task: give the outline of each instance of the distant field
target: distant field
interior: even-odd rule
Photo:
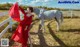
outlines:
[[[7,10],[0,10],[0,12],[9,11]]]
[[[66,17],[70,17],[71,15],[71,11],[61,11],[63,12],[63,16]],[[80,11],[72,11],[72,16],[75,17],[80,17]]]
[[[80,18],[64,18],[64,20],[62,24],[61,23],[60,31],[57,32],[56,29],[56,22],[54,21],[45,21],[45,26],[46,30],[44,34],[42,31],[41,29],[40,31],[39,20],[34,20],[33,24],[32,22],[32,27],[30,31],[32,43],[33,43],[34,47],[58,47],[56,46],[63,47],[80,47]],[[17,23],[13,25],[13,31],[8,30],[4,35],[2,38],[9,38],[10,40],[11,42],[10,41],[10,47],[13,46],[18,45],[15,41],[15,43],[12,41],[11,40],[12,39],[10,39],[12,34],[15,29],[16,29],[17,25]],[[1,23],[4,19],[9,18],[7,17],[3,18],[5,17],[1,18],[0,17],[1,21],[0,19]],[[67,15],[66,12],[64,12],[65,14],[63,15]],[[0,30],[2,28],[1,26]],[[75,14],[78,15],[80,14]],[[76,13],[78,13],[77,11]],[[5,26],[7,25],[3,25]],[[2,27],[4,28],[6,27]]]
[[[1,22],[7,19],[8,17],[9,19],[9,15],[4,15],[6,16],[1,16],[0,18],[0,22]]]

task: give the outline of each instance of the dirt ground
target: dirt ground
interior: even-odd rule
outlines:
[[[33,46],[34,47],[80,47],[80,19],[76,19],[72,18],[74,19],[64,19],[63,23],[61,24],[60,31],[56,31],[56,22],[54,21],[45,21],[45,31],[44,33],[41,29],[40,31],[41,27],[39,24],[39,20],[34,20],[34,22],[32,24],[30,32],[31,39]],[[18,45],[20,47],[21,45],[21,44],[11,41],[11,39],[10,39],[13,32],[16,28],[18,24],[14,24],[16,25],[13,25],[13,31],[8,30],[7,33],[2,37],[5,38],[9,38],[10,40],[10,47],[12,47]],[[29,46],[30,46],[30,45],[28,42]]]

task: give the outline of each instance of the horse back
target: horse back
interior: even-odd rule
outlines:
[[[47,10],[49,11],[45,11],[44,14],[45,19],[51,19],[56,16],[57,10]]]

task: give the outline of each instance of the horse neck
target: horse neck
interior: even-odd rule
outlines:
[[[39,12],[40,13],[35,13],[38,15],[41,13]]]
[[[35,8],[35,9],[34,13],[38,15],[39,15],[40,11],[39,9]]]

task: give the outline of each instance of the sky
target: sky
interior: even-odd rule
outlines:
[[[61,1],[61,0],[0,0],[0,2],[1,4],[7,3],[8,2],[8,3],[15,3],[15,2],[19,2],[19,4],[22,4],[22,5],[28,5],[28,6],[47,6],[47,7],[53,7],[53,8],[64,8],[64,9],[80,9],[80,0],[74,0],[74,1],[79,1],[79,3],[76,3],[76,4],[68,4],[68,3],[65,4],[65,3],[62,3],[62,4],[58,3],[58,1]],[[72,0],[68,0],[68,1],[72,1]],[[67,0],[66,0],[67,1]]]

